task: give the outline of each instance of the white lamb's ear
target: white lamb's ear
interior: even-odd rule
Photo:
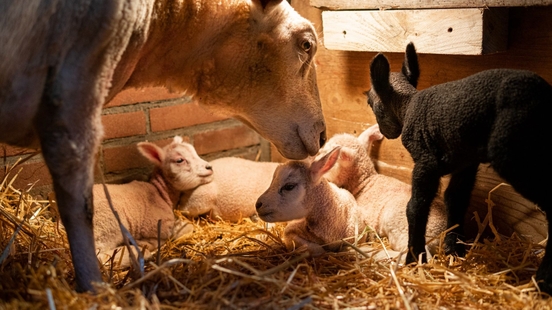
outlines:
[[[371,126],[361,133],[358,138],[359,142],[363,145],[368,149],[372,141],[373,142],[374,141],[383,139],[383,136],[380,131],[379,126],[377,123],[376,124]]]
[[[322,157],[316,160],[311,164],[310,168],[311,178],[315,183],[319,181],[325,173],[329,171],[335,164],[339,157],[341,148],[342,147],[338,146]]]
[[[347,165],[347,164],[351,165],[349,164],[354,160],[355,156],[355,151],[348,147],[342,147],[339,155],[340,163]]]
[[[183,141],[182,137],[177,135],[177,137],[176,135],[173,139],[173,143],[182,143]]]
[[[154,144],[149,142],[141,142],[137,144],[137,145],[139,152],[151,162],[157,166],[160,167],[164,161],[165,155],[164,151],[161,148]]]

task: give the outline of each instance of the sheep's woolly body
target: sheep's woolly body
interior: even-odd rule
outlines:
[[[178,200],[179,192],[166,183],[160,173],[153,173],[150,182],[133,181],[127,184],[106,184],[114,208],[117,212],[122,223],[141,247],[146,245],[149,251],[157,251],[158,243],[158,236],[162,242],[173,236],[176,237],[191,233],[194,226],[190,223],[181,222],[175,218],[173,208]],[[100,260],[104,261],[113,254],[114,249],[121,249],[123,244],[123,236],[116,219],[110,208],[102,184],[97,184],[93,186],[94,204],[94,231],[96,246],[100,253]],[[128,259],[126,255],[121,264],[123,266],[128,266]],[[158,234],[158,221],[161,221],[161,230]],[[179,230],[175,231],[176,226]]]
[[[204,214],[208,214],[214,219],[219,219],[232,222],[236,222],[242,219],[256,215],[255,203],[258,197],[269,187],[274,171],[279,164],[271,162],[258,162],[240,158],[232,157],[226,157],[213,160],[210,163],[213,169],[213,181],[207,184],[201,185],[194,189],[183,192],[178,207],[185,214],[191,217],[196,217]]]

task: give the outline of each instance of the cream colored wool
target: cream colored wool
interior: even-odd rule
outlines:
[[[244,218],[251,217],[255,220],[256,214],[255,204],[258,198],[270,185],[275,169],[280,164],[271,162],[258,162],[240,158],[232,157],[226,157],[213,160],[210,163],[213,169],[213,181],[209,183],[202,185],[194,189],[183,192],[178,207],[185,214],[193,218],[205,214],[209,214],[211,218],[225,221],[236,222]]]

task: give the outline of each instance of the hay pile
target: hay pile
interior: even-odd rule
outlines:
[[[172,240],[163,246],[157,260],[145,263],[145,275],[136,277],[128,270],[117,270],[111,266],[103,266],[104,279],[111,284],[98,288],[98,295],[79,294],[74,291],[74,277],[65,233],[60,226],[53,202],[48,200],[37,200],[27,193],[16,190],[10,184],[14,177],[14,172],[0,183],[0,309],[266,309],[500,309],[552,309],[552,302],[540,295],[532,278],[543,254],[543,247],[523,240],[516,236],[497,238],[470,245],[469,255],[462,259],[437,253],[432,261],[422,266],[399,267],[389,259],[375,260],[356,250],[339,253],[329,253],[316,259],[302,253],[286,251],[281,241],[282,224],[267,230],[263,224],[245,220],[238,224],[212,222],[207,218],[196,221],[196,231],[191,237],[181,240]],[[387,243],[383,240],[364,245],[381,250]]]

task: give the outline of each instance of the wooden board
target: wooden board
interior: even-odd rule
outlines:
[[[507,44],[508,10],[503,8],[489,10],[477,8],[473,9],[441,9],[419,10],[397,10],[381,11],[373,10],[351,11],[326,11],[322,13],[323,24],[324,46],[329,49],[336,50],[390,52],[403,52],[408,42],[414,42],[419,53],[470,55],[476,55],[493,53],[506,50]]]
[[[422,9],[435,8],[477,8],[500,7],[518,7],[541,6],[552,5],[552,0],[471,0],[467,1],[445,0],[310,0],[310,5],[316,7],[325,9],[336,10],[367,9]]]

